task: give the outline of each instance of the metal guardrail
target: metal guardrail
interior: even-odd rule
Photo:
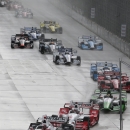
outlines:
[[[94,33],[103,39],[116,48],[121,52],[122,52],[127,56],[130,58],[130,43],[127,42],[120,38],[116,35],[115,35],[99,25],[91,20],[92,19],[89,19],[82,15],[83,13],[81,9],[79,9],[76,7],[66,3],[65,1],[61,0],[50,0],[52,3],[65,13],[80,23]]]

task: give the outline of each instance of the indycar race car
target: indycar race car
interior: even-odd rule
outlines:
[[[64,104],[64,108],[60,108],[59,115],[61,117],[67,118],[68,117],[69,119],[67,124],[65,125],[68,125],[72,127],[74,127],[74,129],[82,129],[84,128],[89,129],[89,127],[91,127],[97,124],[99,120],[99,106],[98,104],[94,104],[86,102],[75,102],[71,101],[73,102],[67,103]]]
[[[83,36],[85,35],[81,36],[78,38],[78,47],[84,50],[103,50],[103,44],[100,39],[97,38],[99,37],[92,36],[94,37],[90,36]]]
[[[120,75],[120,72],[108,71],[104,71],[103,75],[102,73],[100,74],[99,72],[98,77],[98,86],[101,91],[105,89],[112,89],[119,90],[120,88],[120,84],[121,86],[123,91],[124,90],[128,92],[130,92],[130,83],[129,78],[126,73],[121,73]],[[120,78],[121,80],[121,85],[120,82]]]
[[[43,116],[42,118],[38,118],[36,122],[37,123],[30,123],[28,130],[53,130],[57,129],[58,130],[59,127],[60,129],[63,127],[61,127],[64,122],[65,124],[66,120],[66,119],[62,117],[58,117],[57,115],[48,116],[44,115]]]
[[[6,0],[0,0],[0,7],[5,7],[6,5]]]
[[[11,47],[12,49],[17,48],[29,48],[33,49],[34,44],[33,43],[33,42],[27,34],[15,34],[17,35],[12,35],[11,38]]]
[[[90,69],[90,77],[95,81],[97,81],[98,77],[98,72],[103,73],[105,71],[110,71],[119,72],[120,70],[117,64],[110,63],[106,62],[95,62],[97,63],[92,63]]]
[[[18,1],[10,1],[6,4],[8,5],[6,6],[8,10],[16,10],[20,8],[23,8],[23,5]]]
[[[47,53],[51,53],[56,52],[54,51],[62,46],[61,40],[59,41],[56,40],[58,39],[52,39],[54,38],[48,39],[47,39],[43,37],[42,36],[39,40],[39,50],[41,53],[42,54]]]
[[[113,90],[100,91],[98,88],[97,91],[96,89],[90,100],[90,102],[93,102],[99,104],[100,108],[100,110],[104,110],[109,111],[107,110],[112,111],[119,111],[120,113],[120,104],[119,95],[119,91]],[[121,99],[122,105],[122,111],[123,113],[126,109],[127,105],[127,95],[126,91],[122,91],[121,93],[121,97],[122,101]]]
[[[45,22],[40,22],[40,26],[41,30],[45,33],[55,33],[62,34],[63,32],[62,26],[61,28],[60,25],[54,21],[43,21]]]
[[[17,17],[29,18],[33,18],[33,14],[31,10],[32,9],[22,8],[18,8],[15,12],[15,17],[19,18]]]
[[[66,48],[62,47],[64,48],[60,48],[55,52],[53,54],[53,62],[58,65],[60,64],[64,64],[69,65],[74,64],[81,65],[81,57],[76,55],[77,51],[72,49],[73,48]]]
[[[33,40],[37,40],[41,37],[41,33],[40,29],[37,29],[37,27],[23,27],[25,28],[21,28],[20,31],[21,34],[27,34],[31,37],[32,37]]]

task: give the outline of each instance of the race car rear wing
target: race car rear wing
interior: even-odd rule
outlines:
[[[23,30],[26,31],[31,31],[32,30],[36,31],[37,29],[37,27],[24,27]]]
[[[66,122],[66,118],[62,117],[54,116],[47,116],[47,118],[50,122],[61,123]]]
[[[91,103],[87,102],[73,102],[72,100],[71,104],[74,105],[79,104],[77,105],[83,106],[81,105],[87,106],[91,106]]]
[[[112,63],[108,63],[108,62],[96,62],[97,67],[112,67],[113,65]],[[115,65],[115,64],[114,64]]]
[[[17,34],[14,36],[19,37],[23,37],[21,36],[25,37],[29,37],[28,34]]]
[[[51,39],[53,38],[49,39],[44,39],[44,42],[57,42],[57,39]]]
[[[50,23],[55,24],[57,23],[54,21],[44,21],[44,24],[52,24]]]

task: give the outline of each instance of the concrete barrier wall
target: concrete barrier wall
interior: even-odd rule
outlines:
[[[86,18],[87,17],[82,16],[82,14],[81,10],[74,11],[73,8],[75,8],[71,5],[67,5],[65,2],[65,0],[51,0],[49,1],[62,11],[74,19],[78,22],[80,23],[87,28],[103,39],[116,48],[120,51],[124,53],[124,54],[130,58],[130,43],[128,43],[123,40],[117,36],[113,34],[104,28],[95,23],[91,20]]]

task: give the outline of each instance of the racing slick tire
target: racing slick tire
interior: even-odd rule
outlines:
[[[61,26],[59,29],[59,34],[62,34],[63,32],[63,30]]]
[[[45,52],[43,45],[41,48],[41,54],[44,54]]]
[[[43,31],[45,34],[47,30],[46,27],[43,27],[42,31]]]
[[[12,43],[11,44],[11,48],[14,49],[14,47]]]
[[[34,48],[34,44],[32,43],[30,47],[30,49],[33,49]]]
[[[126,104],[125,101],[122,101],[122,112],[123,114],[126,109],[126,105],[125,107]],[[119,115],[121,113],[120,109],[119,111]],[[119,104],[120,106],[120,101]]]
[[[55,57],[53,55],[53,61],[55,64]]]
[[[56,56],[55,60],[55,64],[58,65],[59,65],[58,59],[59,61],[59,56]]]
[[[58,115],[52,115],[52,117],[58,117]]]
[[[101,45],[102,47],[101,51],[103,51],[103,43],[99,43],[100,47]]]
[[[90,50],[90,44],[87,45]]]
[[[79,56],[77,56],[77,61],[78,61],[80,62],[76,65],[80,66],[81,64],[81,57]]]
[[[98,122],[95,124],[98,124],[99,120],[99,116],[100,118],[99,113],[96,120]]]

